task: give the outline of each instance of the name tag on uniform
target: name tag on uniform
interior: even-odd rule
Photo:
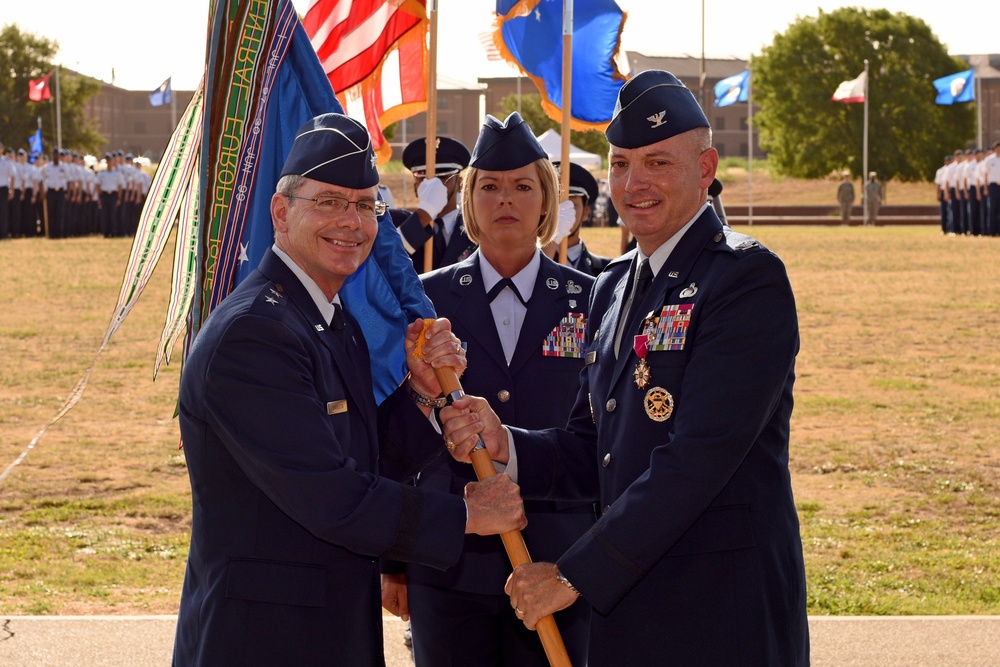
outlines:
[[[348,411],[347,400],[338,400],[327,403],[327,414],[332,415],[344,413]]]

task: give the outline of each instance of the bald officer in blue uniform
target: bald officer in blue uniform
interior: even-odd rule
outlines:
[[[602,515],[593,528],[553,563],[538,562],[516,568],[507,587],[513,605],[531,629],[540,617],[584,597],[593,607],[589,667],[630,665],[747,667],[809,665],[809,648],[803,556],[788,467],[789,432],[795,359],[800,342],[793,293],[782,261],[755,240],[724,227],[706,199],[719,162],[708,121],[691,92],[670,73],[656,70],[642,72],[623,86],[609,128],[611,197],[638,242],[638,249],[614,260],[595,282],[590,309],[592,338],[574,412],[566,428],[532,432],[502,425],[482,399],[467,397],[441,411],[446,435],[456,443],[454,455],[463,460],[480,431],[493,455],[519,481],[524,497],[570,497],[599,488]]]
[[[377,558],[388,557],[445,568],[458,561],[465,530],[490,533],[524,526],[523,508],[515,486],[505,474],[469,488],[465,497],[426,491],[379,476],[405,478],[442,450],[440,438],[422,449],[411,440],[395,448],[380,447],[376,432],[383,429],[373,396],[368,353],[361,331],[339,300],[340,285],[367,259],[378,228],[377,172],[368,132],[358,122],[339,114],[324,114],[300,127],[270,204],[276,240],[257,268],[215,309],[196,338],[184,366],[179,398],[180,427],[193,493],[192,536],[177,625],[174,666],[262,665],[384,665]],[[464,366],[464,353],[445,321],[437,320],[426,335],[426,363],[410,358],[409,392],[427,397],[441,394],[430,363]],[[426,417],[431,410],[406,399],[393,404],[395,412],[411,410]],[[410,352],[423,329],[419,321],[408,327],[406,345]]]
[[[527,123],[515,112],[503,122],[488,115],[477,141],[462,191],[462,209],[470,237],[480,247],[468,260],[420,276],[438,315],[449,319],[456,334],[468,345],[469,368],[461,380],[465,391],[485,396],[506,422],[532,429],[564,424],[575,399],[575,386],[584,361],[583,342],[592,277],[547,259],[540,250],[556,233],[559,199],[559,178]],[[512,610],[503,589],[511,567],[500,538],[469,535],[459,562],[445,572],[413,563],[405,567],[415,666],[472,665],[479,667],[548,667],[548,662],[537,634],[527,630]],[[533,558],[551,559],[559,556],[595,523],[595,503],[538,501],[525,502],[528,525],[522,534]],[[458,494],[476,476],[470,466],[443,455],[420,473],[416,486]],[[583,600],[555,616],[573,665],[585,665],[590,609]],[[424,420],[425,438],[442,441]],[[392,594],[386,604],[403,596]]]
[[[418,197],[418,208],[411,212],[404,209],[391,210],[393,220],[418,273],[425,272],[424,250],[426,242],[433,237],[432,269],[448,266],[469,257],[476,247],[466,234],[461,212],[458,206],[458,194],[461,188],[461,172],[469,165],[470,153],[467,147],[457,140],[443,136],[436,139],[435,178],[426,179],[426,137],[409,142],[403,152],[402,161],[414,177],[414,190]]]

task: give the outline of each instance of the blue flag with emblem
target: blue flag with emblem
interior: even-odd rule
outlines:
[[[573,7],[572,90],[580,93],[571,96],[571,125],[574,130],[603,130],[612,118],[618,93],[626,78],[615,64],[625,17],[621,9],[614,0],[575,0]],[[563,0],[497,0],[494,42],[503,58],[520,69],[533,81],[541,94],[543,111],[554,120],[560,120],[563,103],[562,68]]]
[[[171,79],[169,76],[157,89],[149,93],[149,101],[151,106],[156,107],[172,103],[172,98]]]
[[[29,162],[34,163],[37,158],[43,151],[43,141],[41,128],[39,127],[34,134],[28,138],[29,154]]]
[[[935,103],[941,105],[947,105],[975,101],[974,70],[970,69],[937,79],[933,83],[937,92]]]
[[[747,102],[748,98],[750,74],[750,70],[746,70],[735,75],[723,79],[716,84],[714,88],[714,92],[716,97],[714,106],[719,107],[724,107],[739,102]]]

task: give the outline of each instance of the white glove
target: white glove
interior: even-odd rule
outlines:
[[[558,244],[570,234],[576,221],[576,210],[572,201],[566,200],[559,204],[557,229],[553,242]]]
[[[423,180],[418,186],[417,191],[419,201],[418,208],[426,212],[432,219],[437,217],[448,201],[449,196],[445,184],[437,177]]]

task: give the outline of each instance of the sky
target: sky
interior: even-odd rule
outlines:
[[[210,0],[44,0],[40,2],[5,2],[0,24],[16,24],[20,30],[56,41],[60,48],[57,64],[111,83],[130,90],[153,90],[170,76],[174,90],[194,89],[204,71],[207,18]],[[996,25],[997,9],[996,0],[971,0],[958,6],[941,0],[822,1],[816,0],[776,0],[770,3],[757,3],[753,12],[749,0],[704,0],[704,52],[707,57],[732,57],[745,59],[767,45],[797,19],[846,6],[887,9],[923,19],[951,54],[980,54],[1000,51]],[[443,79],[473,84],[481,77],[511,76],[517,73],[509,64],[488,61],[477,36],[489,29],[495,6],[494,0],[438,0],[439,43],[438,64],[439,84]],[[628,16],[622,38],[622,48],[649,56],[702,55],[702,5],[690,0],[617,0]],[[300,12],[304,12],[309,0],[292,0]]]

